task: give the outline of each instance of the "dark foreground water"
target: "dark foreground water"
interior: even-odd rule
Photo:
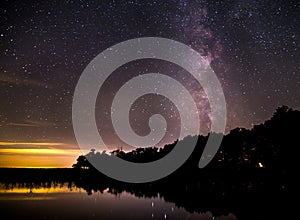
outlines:
[[[98,172],[91,170],[61,169],[0,169],[0,219],[93,219],[109,220],[114,219],[194,219],[217,219],[260,220],[269,219],[273,220],[298,219],[291,198],[297,193],[290,187],[288,175],[283,178],[276,172],[271,172],[263,169],[255,170],[246,170],[231,172],[216,170],[204,172],[180,172],[161,180],[149,183],[139,184],[125,183],[110,179]]]
[[[4,219],[101,219],[105,220],[116,219],[189,219],[205,220],[212,219],[233,220],[237,218],[232,214],[224,216],[213,216],[211,212],[199,213],[190,213],[183,208],[179,208],[173,203],[167,202],[159,196],[151,198],[139,197],[133,195],[127,192],[123,192],[116,195],[110,192],[108,188],[100,192],[96,192],[88,195],[86,191],[80,188],[66,184],[53,184],[38,188],[30,187],[25,187],[21,185],[5,184],[0,184],[0,203],[1,215],[7,217]]]

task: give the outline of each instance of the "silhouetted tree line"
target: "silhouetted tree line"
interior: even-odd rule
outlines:
[[[219,169],[240,170],[259,169],[274,170],[282,172],[287,172],[287,168],[292,169],[291,163],[296,162],[291,159],[295,156],[296,149],[299,145],[298,137],[299,133],[298,125],[300,124],[300,115],[299,111],[291,109],[286,106],[277,108],[272,118],[261,124],[255,126],[251,129],[237,128],[228,133],[224,138],[218,152],[206,169]],[[174,147],[178,140],[161,148],[152,147],[148,148],[137,148],[129,152],[125,152],[121,149],[114,150],[108,154],[106,152],[98,153],[93,148],[89,154],[78,156],[77,163],[72,167],[83,169],[94,169],[86,158],[96,158],[100,160],[103,156],[114,155],[128,161],[137,162],[147,162],[154,161],[163,157],[169,153]],[[194,151],[188,160],[180,170],[189,169],[189,173],[192,171],[198,173],[197,166],[208,138],[208,136],[190,136],[178,141],[183,143],[183,145],[187,144],[192,140],[196,140],[197,144]],[[219,134],[210,134],[214,136]]]

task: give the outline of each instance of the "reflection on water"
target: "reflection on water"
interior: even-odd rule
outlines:
[[[10,219],[22,218],[23,219],[102,219],[106,220],[115,219],[196,219],[200,220],[215,219],[231,220],[236,219],[232,213],[227,216],[214,217],[210,212],[202,213],[190,213],[183,208],[176,207],[174,203],[164,201],[160,196],[150,198],[148,197],[137,197],[127,192],[123,192],[116,195],[108,188],[102,191],[98,191],[88,195],[86,191],[69,183],[52,184],[46,183],[43,185],[30,185],[5,183],[7,184],[0,184],[0,205],[2,215],[10,217]]]
[[[0,182],[0,192],[2,196],[2,194],[6,194],[10,195],[12,193],[34,194],[53,193],[67,193],[78,192],[82,191],[81,189],[76,187],[77,186],[71,185],[72,186],[65,184],[56,184],[52,183],[49,185],[42,187],[44,186],[34,186],[34,185],[31,187],[25,186],[22,184],[1,184]]]

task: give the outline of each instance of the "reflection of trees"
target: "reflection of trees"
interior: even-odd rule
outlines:
[[[61,176],[59,168],[56,172],[58,174],[49,178],[51,174],[47,174],[50,170],[43,170],[43,178],[40,178],[34,182],[21,182],[22,179],[10,184],[6,178],[5,189],[22,188],[34,189],[67,186],[71,191],[74,187],[84,189],[88,195],[98,192],[102,193],[106,192],[111,194],[118,195],[123,192],[127,192],[137,197],[144,198],[154,198],[159,197],[168,202],[175,203],[176,206],[183,208],[192,213],[193,212],[201,213],[209,211],[215,216],[220,215],[225,215],[231,212],[237,216],[237,219],[272,219],[269,215],[273,213],[273,209],[278,209],[277,215],[282,210],[286,210],[282,204],[288,202],[288,194],[283,190],[268,188],[268,184],[249,188],[249,184],[255,178],[246,174],[242,176],[234,174],[214,173],[214,175],[208,172],[202,172],[202,178],[197,177],[193,179],[192,175],[186,179],[180,179],[174,177],[147,184],[128,184],[110,180],[98,173],[74,173],[69,169],[70,182],[65,182],[67,178]],[[265,173],[263,171],[259,176],[255,173],[255,177],[259,180],[264,180]],[[31,174],[37,174],[41,171],[37,170],[37,172]],[[27,176],[26,171],[22,173]],[[3,174],[3,170],[0,170],[1,174]],[[63,175],[67,175],[66,171]]]
[[[56,189],[67,188],[70,190],[77,186],[72,182],[68,182],[58,181],[49,180],[51,181],[43,182],[23,182],[9,183],[11,182],[1,183],[0,185],[0,189],[6,190],[23,189],[28,189],[30,193],[31,192],[36,189]]]

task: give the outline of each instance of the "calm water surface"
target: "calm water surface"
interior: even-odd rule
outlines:
[[[33,188],[28,188],[21,185],[16,186],[0,184],[0,203],[1,215],[14,219],[102,219],[104,220],[119,219],[189,219],[206,220],[210,219],[235,220],[235,216],[232,213],[227,216],[212,216],[211,212],[201,213],[190,213],[184,209],[176,207],[174,203],[165,202],[160,196],[153,198],[137,197],[126,192],[121,193],[116,195],[111,193],[107,189],[102,192],[96,192],[89,196],[85,190],[73,186],[61,185],[53,185],[45,187]]]

